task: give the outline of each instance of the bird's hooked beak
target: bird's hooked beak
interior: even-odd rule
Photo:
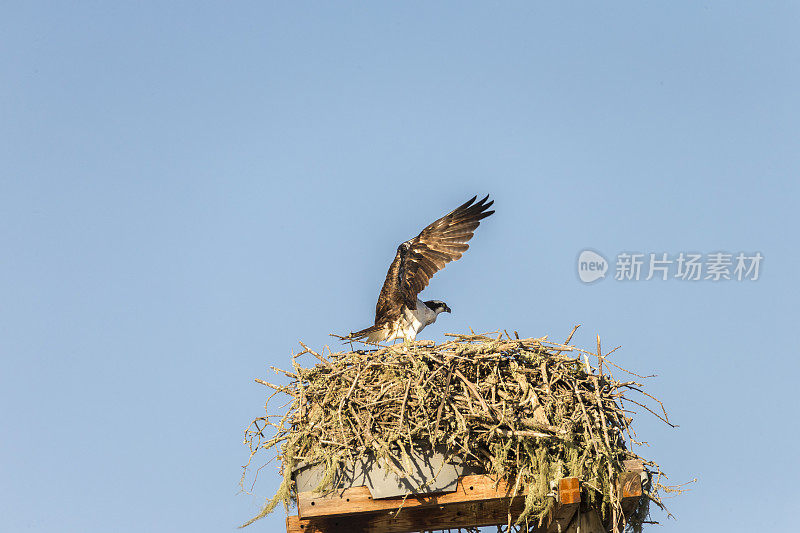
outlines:
[[[444,311],[448,313],[451,313],[451,308],[450,310],[449,306],[445,305],[445,307]]]

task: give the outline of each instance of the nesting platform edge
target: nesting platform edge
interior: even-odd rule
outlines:
[[[510,515],[512,523],[524,508],[524,492],[512,498],[513,488],[503,481],[497,482],[487,475],[471,475],[460,478],[455,492],[432,494],[411,494],[405,498],[373,499],[367,487],[353,487],[323,496],[310,491],[298,494],[298,515],[286,519],[286,533],[331,533],[338,532],[403,533],[507,524]],[[548,519],[537,531],[543,533],[557,533],[571,531],[580,525],[581,531],[600,532],[605,531],[594,509],[581,509],[580,482],[578,478],[558,479],[558,499]],[[634,508],[642,494],[641,473],[643,468],[640,462],[626,465],[628,472],[621,475],[619,481],[619,493],[624,511]]]

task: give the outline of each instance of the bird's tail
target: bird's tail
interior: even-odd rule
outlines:
[[[361,341],[365,340],[372,343],[381,341],[383,336],[382,333],[385,326],[377,324],[356,332],[352,332],[341,339],[345,342],[352,341],[352,340]]]

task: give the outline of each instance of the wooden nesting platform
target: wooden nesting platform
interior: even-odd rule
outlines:
[[[354,487],[323,496],[312,492],[301,492],[298,496],[298,515],[286,518],[287,533],[333,533],[337,532],[402,533],[508,524],[510,511],[512,523],[524,508],[524,493],[512,498],[512,487],[502,481],[495,486],[495,481],[487,475],[468,475],[459,478],[455,492],[432,494],[412,494],[405,498],[373,499],[366,486]],[[558,500],[549,518],[537,531],[541,533],[567,533],[579,531],[583,533],[606,533],[597,511],[581,506],[581,487],[579,478],[563,478],[557,484]],[[641,462],[633,461],[626,464],[627,471],[619,481],[619,489],[624,513],[630,513],[642,495],[641,473],[643,469]]]

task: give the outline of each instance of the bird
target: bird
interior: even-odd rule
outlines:
[[[433,324],[441,312],[451,313],[450,307],[441,300],[421,301],[418,295],[429,283],[432,276],[450,262],[459,259],[469,247],[468,243],[482,220],[495,212],[488,210],[494,202],[487,196],[476,202],[477,195],[427,226],[415,237],[400,244],[388,271],[377,301],[374,325],[343,337],[343,341],[360,340],[374,343],[401,339],[413,341],[426,326]]]

